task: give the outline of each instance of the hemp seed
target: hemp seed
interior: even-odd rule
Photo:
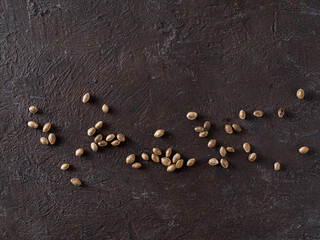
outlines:
[[[246,112],[244,110],[240,110],[239,114],[239,118],[243,120],[246,118]]]
[[[80,180],[77,178],[72,178],[70,181],[73,185],[78,186],[80,186],[82,184]]]
[[[103,121],[98,121],[95,125],[95,129],[101,129],[103,126]]]
[[[197,117],[198,116],[196,112],[188,112],[186,116],[187,118],[187,119],[191,120],[195,120]]]
[[[92,150],[92,151],[97,152],[98,150],[98,145],[96,143],[92,142],[90,145],[90,146]]]
[[[281,163],[278,162],[274,163],[274,169],[275,171],[279,171],[280,169],[280,164]]]
[[[49,143],[48,139],[45,137],[41,137],[40,140],[41,144],[44,145],[48,145]]]
[[[51,123],[50,122],[46,123],[43,127],[43,131],[42,129],[43,132],[48,132],[51,128]]]
[[[305,95],[305,93],[303,89],[298,89],[297,93],[296,94],[296,95],[298,99],[303,99]]]
[[[194,165],[196,160],[195,158],[192,158],[188,160],[186,164],[189,168],[190,167]]]
[[[172,153],[172,148],[168,148],[165,153],[166,158],[167,157],[170,157]]]
[[[82,98],[82,102],[85,103],[87,103],[88,102],[90,98],[90,94],[89,93],[85,93]]]
[[[251,147],[249,143],[245,142],[244,144],[243,142],[243,148],[246,153],[249,153],[251,151]]]
[[[107,114],[109,110],[109,106],[107,104],[103,104],[102,107],[102,112],[106,114],[106,112]]]
[[[204,130],[209,131],[211,127],[211,125],[210,121],[206,121],[203,126]]]
[[[225,126],[225,132],[229,134],[232,134],[233,132],[232,126],[228,124],[226,125]]]
[[[34,114],[38,112],[38,111],[37,107],[33,106],[30,106],[29,108],[29,112]]]
[[[215,139],[211,139],[208,143],[207,146],[210,148],[212,148],[216,146],[216,140]]]
[[[255,153],[251,153],[250,155],[249,153],[248,160],[251,161],[255,161],[257,157],[257,154]]]
[[[109,134],[108,136],[107,134],[106,141],[111,141],[115,138],[115,134]]]
[[[141,156],[142,159],[145,160],[149,160],[149,157],[146,153],[142,153]]]
[[[232,124],[232,128],[237,132],[241,132],[242,130],[243,129],[239,126],[241,125],[236,124]]]
[[[80,148],[75,151],[75,155],[78,157],[82,156],[84,152],[84,149]]]
[[[301,154],[305,154],[309,152],[309,148],[306,146],[304,146],[300,148],[299,151]]]
[[[127,164],[131,164],[134,163],[135,159],[135,155],[133,154],[131,154],[127,156],[126,161]]]
[[[137,162],[132,164],[132,168],[137,169],[141,168],[142,164],[141,166],[141,163]]]
[[[159,138],[163,136],[165,132],[163,129],[159,129],[155,131],[157,132],[154,133],[154,137]]]
[[[69,164],[67,163],[65,163],[61,165],[60,169],[63,170],[67,170],[69,168]]]
[[[159,156],[162,154],[161,150],[160,149],[155,147],[155,148],[152,149],[153,153]]]
[[[227,153],[226,148],[222,146],[221,148],[220,146],[219,152],[222,157],[225,157]]]
[[[48,140],[51,145],[55,144],[56,140],[56,138],[55,134],[51,133],[48,135]]]
[[[229,164],[227,160],[222,158],[220,161],[221,166],[226,169],[227,167],[228,169]]]
[[[265,113],[261,110],[257,110],[253,112],[253,115],[256,117],[262,117],[264,114]]]
[[[208,163],[210,164],[208,165],[215,166],[219,164],[219,163],[218,159],[214,158],[210,158],[212,159],[209,159]]]
[[[96,128],[92,127],[87,130],[87,135],[89,136],[93,136],[96,132]]]
[[[200,132],[199,135],[200,138],[204,138],[208,136],[208,131],[202,131],[204,132]]]
[[[30,128],[37,129],[39,125],[35,122],[33,121],[29,121],[27,124]]]

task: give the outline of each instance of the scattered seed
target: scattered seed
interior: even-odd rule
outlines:
[[[117,134],[117,139],[121,142],[125,142],[125,136],[122,134]]]
[[[245,142],[244,144],[243,142],[243,148],[246,153],[249,153],[251,151],[251,147],[249,143]]]
[[[239,114],[239,118],[243,120],[246,118],[246,112],[244,110],[240,110]]]
[[[159,129],[155,131],[157,132],[154,133],[154,137],[159,138],[163,136],[165,132],[163,129]]]
[[[241,132],[242,130],[243,129],[239,126],[241,125],[236,124],[232,124],[232,128],[237,132]]]
[[[226,148],[222,146],[221,148],[220,146],[219,152],[222,157],[225,157],[227,153]]]
[[[95,125],[95,129],[101,129],[103,126],[103,121],[98,121]]]
[[[305,154],[309,152],[309,148],[306,146],[304,146],[300,148],[299,151],[301,154]]]
[[[94,142],[97,143],[101,141],[102,141],[103,137],[103,135],[102,134],[98,134],[94,139]]]
[[[283,108],[279,108],[278,112],[278,116],[281,118],[283,118],[285,113]]]
[[[232,126],[228,124],[226,124],[225,127],[225,132],[229,134],[232,134],[233,132]]]
[[[103,140],[97,143],[100,147],[104,147],[108,145],[108,142]]]
[[[210,121],[206,121],[203,126],[204,130],[209,131],[211,127],[211,125]]]
[[[165,166],[169,166],[171,164],[171,160],[170,159],[166,157],[162,157],[161,159],[161,163]]]
[[[51,128],[51,123],[47,122],[49,123],[47,123],[43,126],[43,130],[41,131],[45,132],[48,132]]]
[[[195,158],[192,158],[188,160],[186,164],[189,168],[190,167],[194,165],[196,160]]]
[[[159,156],[153,153],[152,152],[151,157],[152,161],[157,162],[161,161],[160,160]]]
[[[189,120],[195,120],[197,117],[198,116],[196,112],[188,112],[186,116]]]
[[[34,114],[38,112],[38,111],[37,107],[33,106],[30,106],[29,108],[29,112]]]
[[[210,148],[212,148],[216,146],[216,140],[215,139],[211,139],[208,143],[207,146]]]
[[[210,164],[208,165],[215,166],[219,164],[219,163],[218,159],[214,158],[210,158],[212,159],[209,159],[208,163]]]
[[[87,103],[88,102],[90,98],[90,94],[89,93],[85,93],[82,98],[82,102],[85,103]]]
[[[233,152],[231,153],[235,152],[235,149],[232,147],[228,147],[225,149],[229,152]]]
[[[39,125],[35,122],[33,121],[29,121],[27,124],[30,128],[37,129]]]
[[[141,156],[142,159],[145,160],[149,160],[149,157],[146,153],[142,153]]]
[[[172,153],[172,148],[168,148],[165,153],[166,158],[167,157],[170,157]]]
[[[107,134],[106,141],[111,141],[115,138],[115,134],[109,134],[108,136]]]
[[[204,138],[207,137],[208,133],[208,131],[202,131],[204,132],[200,132],[199,135],[200,138]]]
[[[67,163],[65,163],[61,165],[60,169],[63,170],[67,170],[69,168],[69,164]]]
[[[155,148],[152,149],[153,153],[159,156],[162,154],[161,150],[160,149],[155,147]]]
[[[84,149],[80,148],[75,151],[75,155],[79,157],[83,155],[84,151]]]
[[[255,153],[251,153],[250,155],[249,153],[248,160],[251,161],[255,161],[257,157],[257,154]]]
[[[171,164],[171,165],[167,167],[167,172],[172,172],[176,169],[175,164]]]
[[[98,145],[96,143],[92,142],[90,145],[91,149],[95,152],[99,151],[98,150]]]
[[[127,156],[126,161],[127,164],[131,164],[134,163],[135,159],[135,154],[131,154]]]
[[[40,140],[41,144],[46,145],[50,144],[49,143],[48,139],[45,137],[41,137]]]
[[[227,160],[222,158],[221,160],[220,158],[220,163],[222,167],[226,169],[227,167],[228,169],[229,164]]]
[[[114,146],[118,146],[121,142],[119,140],[115,140],[111,142],[111,145]]]
[[[175,167],[178,169],[182,168],[183,164],[184,164],[184,160],[183,159],[180,159],[175,163]]]
[[[87,135],[89,136],[93,136],[96,132],[96,128],[92,127],[87,130]]]
[[[102,112],[104,113],[108,113],[109,109],[108,105],[107,104],[103,104],[102,107]]]
[[[261,110],[257,110],[253,112],[253,115],[256,117],[262,117],[264,114],[265,113]]]
[[[51,145],[52,145],[56,142],[56,138],[55,134],[51,133],[48,135],[48,140]]]
[[[305,93],[303,89],[299,89],[296,94],[296,95],[298,99],[303,99],[305,95]]]
[[[275,171],[279,171],[280,169],[280,164],[281,163],[278,162],[274,163],[274,169]]]
[[[72,178],[70,181],[73,185],[78,186],[80,186],[82,184],[80,180],[77,178]]]
[[[132,163],[132,168],[137,169],[141,168],[141,163],[137,162],[133,164]]]
[[[178,153],[177,153],[173,156],[172,161],[174,163],[176,163],[181,157],[182,156]]]
[[[198,126],[194,128],[194,131],[200,133],[204,131],[204,128],[200,126]]]

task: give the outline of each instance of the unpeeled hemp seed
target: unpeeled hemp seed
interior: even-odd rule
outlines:
[[[103,121],[98,121],[95,125],[95,129],[101,129],[103,126]]]
[[[92,150],[92,151],[97,152],[98,150],[98,145],[96,143],[92,142],[90,145],[90,146]]]
[[[69,168],[69,164],[67,163],[65,163],[61,165],[60,169],[63,170],[67,170]]]
[[[281,118],[283,118],[285,113],[283,108],[279,108],[278,111],[278,116]]]
[[[204,130],[209,131],[211,127],[211,125],[210,121],[206,121],[203,126]]]
[[[274,163],[274,169],[275,171],[279,171],[280,169],[280,164],[281,163],[278,162]]]
[[[44,145],[48,145],[49,143],[48,139],[45,137],[41,137],[40,140],[41,144]]]
[[[168,148],[165,153],[166,158],[167,157],[170,157],[172,153],[172,148]]]
[[[82,97],[82,101],[83,103],[87,103],[88,102],[90,98],[90,94],[89,93],[85,93]]]
[[[106,112],[107,114],[109,110],[109,106],[107,104],[103,104],[102,107],[102,112],[106,114]]]
[[[72,178],[70,181],[73,185],[78,186],[80,186],[82,184],[80,180],[77,178]]]
[[[137,169],[141,168],[142,164],[141,166],[141,163],[137,162],[132,164],[132,168]]]
[[[183,159],[180,159],[175,163],[175,167],[178,169],[182,168],[183,164],[184,164],[184,160]]]
[[[241,125],[236,124],[232,124],[232,128],[237,132],[241,132],[242,130],[243,129],[239,126]]]
[[[55,144],[56,140],[56,138],[55,134],[51,133],[48,135],[48,140],[51,145]]]
[[[160,160],[159,156],[153,153],[152,152],[151,157],[152,161],[155,162],[159,162]]]
[[[94,139],[94,142],[97,143],[102,141],[103,137],[103,135],[102,134],[98,134]]]
[[[47,123],[43,126],[42,132],[43,131],[44,132],[48,132],[51,128],[51,123],[49,122]]]
[[[171,160],[170,159],[166,157],[162,157],[161,159],[161,163],[165,166],[169,166],[171,164]]]
[[[84,149],[80,148],[75,151],[75,155],[78,157],[82,156],[84,152]]]
[[[210,158],[212,159],[209,159],[208,163],[210,164],[208,165],[215,166],[219,164],[219,163],[218,159],[214,158]]]
[[[196,126],[194,129],[195,132],[200,133],[204,131],[204,128],[200,126]]]
[[[216,140],[215,139],[211,139],[208,143],[207,146],[210,148],[212,148],[216,146]]]
[[[200,138],[204,138],[208,136],[208,131],[202,131],[204,132],[200,132],[199,135]]]
[[[245,142],[244,144],[243,142],[243,148],[246,153],[249,153],[251,151],[251,147],[249,143]]]
[[[246,118],[246,112],[244,110],[240,110],[239,114],[239,118],[243,120]]]
[[[172,162],[175,163],[181,158],[181,155],[178,153],[174,154],[174,155],[172,159]]]
[[[30,106],[29,108],[29,112],[34,114],[38,112],[38,111],[37,107],[33,106]]]
[[[108,136],[107,134],[106,141],[111,141],[115,138],[115,134],[109,134]]]
[[[116,136],[119,141],[121,142],[125,142],[125,136],[123,134],[119,133],[120,134],[116,134],[118,135]]]
[[[222,158],[220,161],[221,166],[226,169],[227,167],[228,169],[229,164],[227,160]]]
[[[303,89],[298,89],[297,93],[296,94],[296,95],[298,99],[303,99],[305,95],[305,93]]]
[[[232,147],[228,147],[225,149],[229,152],[233,152],[231,153],[235,152],[235,149]]]
[[[127,156],[126,161],[127,164],[131,164],[134,163],[135,159],[135,155],[133,154],[131,154]]]
[[[161,150],[160,149],[155,147],[155,148],[152,149],[153,153],[159,156],[162,154]]]
[[[149,160],[149,157],[146,153],[142,153],[141,156],[142,159],[145,160]]]
[[[104,147],[108,145],[108,142],[103,140],[97,143],[99,145],[97,146]]]
[[[96,132],[96,128],[94,127],[92,127],[87,130],[87,135],[89,136],[93,136]]]
[[[253,112],[253,115],[256,117],[262,117],[264,114],[265,113],[261,110],[257,110]]]
[[[197,117],[198,116],[196,112],[188,112],[186,116],[187,118],[187,119],[191,120],[195,120]]]
[[[154,137],[159,138],[163,136],[165,132],[163,129],[159,129],[155,131],[154,136]]]
[[[29,121],[27,124],[30,128],[37,129],[39,125],[35,122],[33,121]]]
[[[196,160],[195,158],[192,158],[188,160],[186,164],[186,166],[190,167],[194,165]]]
[[[176,169],[175,164],[172,164],[167,167],[167,172],[172,172]]]
[[[305,154],[309,152],[309,148],[306,146],[304,146],[300,148],[299,151],[301,154]]]
[[[219,152],[222,157],[225,157],[227,153],[226,148],[222,146],[221,148],[220,146]]]
[[[257,157],[257,154],[255,153],[251,153],[250,155],[249,153],[248,160],[251,161],[255,161]]]
[[[121,142],[119,140],[115,140],[111,142],[112,147],[113,146],[117,146],[120,145]]]
[[[228,124],[226,124],[225,127],[225,132],[229,134],[232,134],[233,132],[232,126]]]

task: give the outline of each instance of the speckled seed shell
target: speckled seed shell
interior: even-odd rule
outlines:
[[[152,161],[155,162],[160,162],[160,160],[159,156],[153,153],[152,152],[151,157]]]
[[[48,139],[45,137],[41,137],[40,140],[41,144],[44,145],[48,145],[49,143]]]
[[[29,112],[34,114],[38,112],[38,111],[37,107],[33,106],[30,106],[29,108]]]
[[[232,126],[228,124],[226,124],[225,127],[225,132],[229,134],[232,134],[233,132]]]
[[[131,164],[134,163],[135,159],[135,155],[133,154],[131,154],[127,156],[126,161],[127,164]]]
[[[222,146],[221,148],[220,146],[219,152],[222,157],[225,157],[227,153],[226,149],[224,149],[226,148]]]
[[[78,186],[80,186],[82,184],[80,180],[77,178],[72,178],[70,181],[73,185]]]
[[[300,148],[299,151],[301,154],[305,154],[309,152],[309,148],[306,146],[304,146]]]
[[[101,141],[102,141],[103,137],[103,135],[102,134],[98,134],[94,139],[94,142],[97,143]]]
[[[239,118],[243,120],[246,118],[246,112],[244,110],[240,110],[239,114]]]
[[[95,125],[96,130],[97,129],[101,129],[103,126],[103,121],[98,121]]]
[[[236,124],[232,124],[232,128],[237,132],[241,132],[242,130],[243,129],[239,126],[241,125]]]
[[[182,168],[183,164],[184,164],[184,160],[183,159],[180,159],[175,163],[175,167],[178,169]]]
[[[116,136],[119,141],[121,142],[125,142],[125,136],[122,134],[117,134],[117,136]]]
[[[195,132],[199,133],[204,131],[204,128],[200,126],[196,126],[194,129]]]
[[[200,132],[199,135],[200,138],[204,138],[207,137],[208,133],[208,131],[202,131],[204,132]]]
[[[278,111],[278,116],[281,118],[283,118],[285,113],[283,108],[279,108]]]
[[[92,150],[92,151],[97,152],[98,150],[98,145],[96,143],[92,142],[90,145],[90,146]]]
[[[51,128],[51,123],[49,122],[47,123],[43,126],[42,132],[43,131],[44,132],[48,132]]]
[[[162,154],[161,150],[160,149],[155,147],[155,148],[152,149],[153,153],[159,156]]]
[[[67,170],[69,168],[69,164],[67,163],[65,163],[61,165],[60,169],[63,170]]]
[[[29,121],[27,124],[30,128],[37,129],[39,125],[35,122],[33,121]]]
[[[229,164],[227,160],[225,159],[221,159],[220,162],[221,166],[226,169],[227,167],[228,169]]]
[[[261,110],[257,110],[253,112],[253,115],[256,117],[262,117],[264,114],[265,113]]]
[[[102,107],[102,112],[104,113],[108,113],[109,109],[108,105],[107,104],[103,104]]]
[[[279,171],[280,169],[280,164],[281,163],[278,162],[274,163],[274,169],[275,171]]]
[[[55,144],[56,140],[56,138],[55,134],[51,133],[48,135],[48,140],[51,145]]]
[[[257,154],[255,153],[251,153],[250,155],[249,153],[248,160],[251,161],[255,161],[257,157]]]
[[[87,130],[87,135],[89,136],[93,136],[96,132],[96,128],[92,127]]]
[[[170,159],[166,157],[162,157],[161,159],[161,163],[165,166],[169,166],[171,164],[171,160]]]
[[[78,157],[82,156],[84,152],[84,149],[80,148],[75,151],[75,155]]]
[[[228,147],[225,149],[229,152],[233,152],[231,153],[235,152],[235,149],[232,147]]]
[[[249,153],[251,151],[251,147],[249,143],[245,142],[244,144],[243,142],[243,148],[246,153]]]
[[[159,138],[163,136],[165,132],[163,129],[159,129],[155,131],[154,136],[154,137]]]
[[[174,154],[174,155],[172,159],[172,162],[175,163],[181,158],[181,155],[178,153]]]
[[[212,159],[209,159],[208,163],[210,164],[208,165],[215,166],[219,164],[219,163],[218,159],[214,158],[210,158]]]
[[[121,142],[119,140],[115,140],[111,142],[111,145],[114,146],[118,146]]]
[[[296,94],[296,95],[298,99],[303,99],[305,95],[305,93],[303,89],[298,89],[297,93]]]
[[[196,112],[188,112],[186,116],[187,118],[187,119],[191,120],[195,120],[197,117],[198,116]]]
[[[97,143],[100,147],[104,147],[108,145],[108,142],[103,140]]]
[[[168,148],[165,153],[166,158],[167,157],[170,157],[172,153],[172,148]]]
[[[208,143],[207,146],[210,148],[212,148],[216,146],[216,140],[215,139],[211,139]]]
[[[89,93],[85,93],[82,97],[82,101],[83,103],[87,103],[88,102],[90,98],[90,94]]]
[[[188,160],[186,164],[189,168],[190,167],[194,165],[196,160],[195,158],[192,158]]]
[[[142,159],[145,160],[149,160],[149,157],[146,153],[142,153],[141,156]]]
[[[111,141],[115,138],[115,134],[110,134],[106,136],[106,141]]]
[[[167,172],[172,172],[176,169],[175,164],[171,164],[171,165],[167,167]]]
[[[141,166],[141,163],[137,162],[133,164],[132,163],[132,168],[137,169],[141,168],[142,164]]]
[[[211,127],[211,125],[210,121],[206,121],[203,126],[204,130],[209,131]]]

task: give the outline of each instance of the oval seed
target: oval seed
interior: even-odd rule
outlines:
[[[296,95],[298,99],[303,99],[305,95],[305,93],[303,89],[299,89],[296,94]]]
[[[129,154],[131,155],[127,156],[126,161],[127,164],[132,164],[135,160],[135,155],[133,154]]]
[[[278,162],[277,161],[274,165],[274,169],[275,171],[279,171],[280,169],[280,163]]]
[[[92,127],[87,130],[87,135],[89,136],[93,136],[96,132],[96,128]]]
[[[208,143],[207,146],[210,148],[212,148],[216,146],[216,140],[215,139],[211,139]]]
[[[239,118],[242,119],[242,120],[246,118],[246,112],[244,110],[240,110],[239,114]]]
[[[72,178],[70,181],[73,185],[78,186],[80,186],[82,184],[80,180],[77,178]]]
[[[209,131],[211,127],[211,125],[210,121],[206,121],[203,126],[204,130]]]
[[[172,153],[172,148],[168,148],[165,153],[166,158],[167,157],[170,157]]]
[[[33,121],[29,121],[27,124],[30,128],[37,129],[39,125],[35,122]]]
[[[153,153],[152,152],[151,157],[152,161],[157,162],[161,161],[160,160],[159,156]]]
[[[103,140],[97,143],[100,147],[104,147],[108,145],[108,142]]]
[[[250,155],[249,153],[248,160],[251,161],[255,161],[257,157],[257,154],[255,153],[251,153]]]
[[[106,141],[111,141],[115,138],[115,134],[110,134],[106,137]]]
[[[67,170],[69,168],[69,164],[67,163],[65,163],[61,165],[60,169],[63,170]]]
[[[103,135],[102,134],[98,134],[94,139],[94,142],[97,143],[101,141],[102,141],[103,137]]]
[[[178,169],[182,168],[183,164],[184,164],[184,160],[183,159],[180,159],[175,163],[175,167]]]
[[[232,134],[233,132],[232,126],[228,124],[226,124],[225,127],[225,132],[229,134]]]
[[[241,125],[236,124],[232,124],[232,128],[237,132],[241,132],[242,130],[243,129],[239,126]]]
[[[235,152],[235,149],[232,147],[228,147],[225,149],[229,152]]]
[[[177,153],[173,156],[172,161],[174,163],[176,163],[181,157],[182,156],[178,153]]]
[[[111,142],[111,145],[114,146],[118,146],[121,142],[119,140],[115,140]]]
[[[154,137],[159,138],[163,136],[165,132],[163,129],[159,129],[155,131],[157,132],[154,133]]]
[[[137,169],[141,168],[141,163],[137,162],[133,164],[132,163],[132,168]]]
[[[222,146],[221,148],[220,146],[219,152],[222,157],[225,157],[227,153],[226,148]]]
[[[103,104],[102,107],[102,112],[104,113],[108,113],[109,109],[108,105],[107,104]]]
[[[153,148],[152,150],[154,154],[158,155],[159,156],[162,154],[161,150],[158,148]]]
[[[278,112],[278,116],[281,118],[284,117],[284,109],[283,108],[279,108]]]
[[[121,142],[125,142],[125,136],[122,134],[117,134],[117,139]]]
[[[167,172],[172,172],[176,169],[175,164],[171,164],[171,165],[167,167]]]
[[[221,166],[226,169],[227,167],[228,169],[229,164],[227,160],[225,159],[221,159],[220,162]]]
[[[251,151],[251,147],[249,143],[245,142],[244,144],[243,142],[243,148],[246,153],[249,153]]]
[[[142,159],[145,160],[149,160],[149,157],[146,153],[142,153],[141,156]]]
[[[219,164],[219,163],[218,159],[214,158],[210,158],[212,159],[209,159],[208,163],[210,164],[208,165],[215,166]]]
[[[29,112],[34,114],[38,112],[38,111],[37,107],[33,106],[30,106],[29,108]]]
[[[95,125],[96,130],[97,129],[101,129],[103,126],[103,121],[98,121]]]
[[[253,115],[256,117],[262,117],[264,114],[265,113],[261,110],[257,110],[253,112]]]
[[[98,150],[98,145],[96,143],[92,142],[90,145],[91,149],[95,152],[99,151]]]
[[[88,102],[90,98],[90,94],[89,93],[85,93],[82,98],[82,102],[85,103],[87,103]]]
[[[171,164],[171,160],[170,159],[166,157],[162,157],[161,159],[161,163],[165,166],[169,166]]]
[[[199,135],[200,138],[204,138],[207,137],[208,133],[208,131],[202,131],[204,132],[200,132]]]
[[[55,134],[51,133],[48,135],[48,140],[51,145],[52,145],[56,142],[56,138]]]
[[[299,151],[301,154],[304,154],[308,153],[309,149],[307,146],[304,146],[300,148]]]
[[[195,120],[197,117],[198,116],[196,112],[188,112],[186,116],[189,120]]]
[[[83,155],[84,151],[84,149],[80,148],[75,151],[75,155],[78,156],[78,157]]]
[[[43,126],[43,130],[41,131],[45,132],[48,132],[51,128],[51,123],[47,122],[49,123],[47,123]]]
[[[192,158],[188,160],[186,164],[189,168],[190,167],[194,165],[196,160],[195,158]]]
[[[50,144],[49,143],[48,139],[45,137],[41,137],[40,140],[41,144],[46,145]]]
[[[198,126],[194,128],[194,131],[200,133],[204,131],[204,128],[200,126]]]

